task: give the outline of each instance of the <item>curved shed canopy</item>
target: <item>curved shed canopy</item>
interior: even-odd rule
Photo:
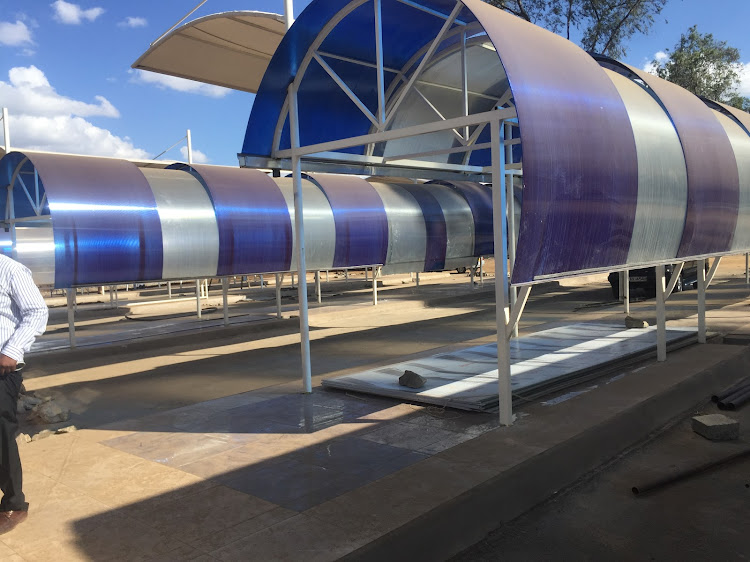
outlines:
[[[284,17],[278,14],[254,11],[235,11],[215,14],[196,19],[171,31],[153,43],[148,50],[133,63],[132,67],[253,93],[257,90],[264,72],[285,32]]]
[[[517,118],[506,119],[506,170],[523,176],[522,210],[512,283],[527,284],[584,272],[631,268],[750,250],[750,237],[745,231],[750,219],[750,198],[748,114],[728,109],[721,114],[682,88],[603,57],[593,57],[569,41],[478,0],[315,0],[305,9],[279,45],[260,86],[250,115],[240,163],[278,162],[290,154],[289,88],[296,90],[299,110],[299,146],[306,147],[509,107]],[[308,160],[353,161],[364,166],[396,166],[417,158],[422,170],[486,171],[491,162],[489,127],[478,125],[355,146],[311,155]]]

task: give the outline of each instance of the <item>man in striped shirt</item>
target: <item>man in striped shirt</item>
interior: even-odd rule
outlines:
[[[35,338],[44,331],[48,317],[47,307],[27,268],[10,258],[0,254],[0,489],[4,493],[0,505],[0,534],[7,532],[26,519],[28,508],[22,489],[22,467],[16,441],[16,434],[18,427],[16,408],[21,386],[24,353],[29,350]]]

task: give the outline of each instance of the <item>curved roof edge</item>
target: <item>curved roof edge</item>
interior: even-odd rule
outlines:
[[[285,25],[283,15],[257,11],[230,11],[204,16],[174,29],[159,38],[132,64],[132,68],[154,72],[232,89],[256,93],[269,62],[285,33]],[[252,33],[247,33],[248,29],[252,29]]]

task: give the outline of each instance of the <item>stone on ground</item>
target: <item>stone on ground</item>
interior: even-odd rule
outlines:
[[[723,414],[710,414],[706,415],[696,416],[692,418],[692,425],[693,431],[709,440],[716,441],[734,440],[739,438],[739,421],[733,419]]]

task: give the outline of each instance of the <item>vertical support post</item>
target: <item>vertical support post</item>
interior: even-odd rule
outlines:
[[[629,270],[625,270],[622,276],[623,282],[622,289],[624,308],[625,314],[628,315],[630,314],[630,304],[629,281]]]
[[[110,308],[114,308],[114,307],[113,288],[111,284],[109,287],[110,306]]]
[[[172,283],[173,282],[169,281],[167,283],[168,294],[168,298],[171,299],[172,297]]]
[[[483,268],[484,260],[483,256],[479,256],[479,269],[480,285],[483,286],[484,278],[484,273]]]
[[[697,278],[698,300],[698,343],[706,343],[706,282],[705,259],[697,260]]]
[[[295,272],[290,272],[290,288],[294,288],[295,282],[294,284],[295,276]]]
[[[349,273],[348,269],[345,268],[344,270],[345,274],[345,281],[348,281],[349,279]]]
[[[462,85],[462,91],[463,115],[468,117],[469,113],[468,82],[468,72],[466,46],[466,33],[462,31],[461,38],[461,63]],[[469,126],[465,126],[463,132],[464,141],[468,141],[470,135],[469,130]]]
[[[190,129],[188,129],[186,134],[187,144],[187,152],[188,164],[191,165],[193,164],[193,155],[192,148],[191,133]]]
[[[624,298],[624,272],[619,270],[618,275],[618,300],[619,302],[623,302]]]
[[[317,301],[320,304],[322,301],[322,295],[321,286],[320,271],[316,271],[315,274],[315,289],[316,293]]]
[[[326,282],[329,282],[329,270],[325,270],[325,271],[326,279],[325,277]]]
[[[750,285],[750,254],[746,252],[745,257],[745,283],[746,285]]]
[[[263,288],[264,286],[264,278],[263,274],[260,274],[260,287]]]
[[[475,279],[474,281],[475,273],[475,267],[471,265],[470,270],[470,281],[471,289],[474,290],[475,286]]]
[[[311,366],[308,309],[307,292],[305,244],[303,213],[303,199],[301,177],[301,164],[300,159],[295,150],[300,147],[297,90],[297,86],[294,80],[289,87],[289,115],[292,157],[295,215],[295,242],[297,250],[297,259],[299,275],[298,286],[299,315],[300,320],[303,392],[308,393],[312,392],[311,377]]]
[[[418,272],[416,272],[416,286],[419,287],[420,285],[420,273]]]
[[[365,281],[368,281],[368,268],[366,265],[364,269]]]
[[[228,326],[229,322],[228,307],[228,295],[229,281],[227,277],[221,277],[222,288],[223,308],[224,326]]]
[[[69,335],[69,345],[72,350],[76,347],[75,322],[75,314],[74,310],[75,306],[75,288],[66,288],[67,304],[67,311]]]
[[[4,138],[4,145],[5,153],[7,154],[11,151],[10,136],[8,117],[8,110],[5,106],[2,109],[2,115]]]
[[[199,319],[202,317],[201,304],[200,300],[201,296],[201,281],[198,279],[195,280],[196,285],[195,290],[196,303],[197,317]]]
[[[373,0],[375,25],[376,59],[376,73],[377,85],[378,105],[376,118],[378,123],[378,130],[382,131],[385,120],[385,97],[383,57],[382,30],[382,15],[381,0]]]
[[[284,15],[285,29],[288,30],[292,25],[294,21],[293,14],[293,0],[284,0]]]
[[[282,315],[281,308],[281,287],[282,279],[281,275],[277,273],[275,277],[276,281],[275,287],[276,299],[276,309],[277,319],[281,319]]]
[[[657,361],[661,362],[666,361],[667,354],[666,351],[666,317],[665,294],[665,269],[663,264],[656,267],[656,302],[657,324]]]
[[[503,180],[505,185],[506,193],[507,222],[506,224],[509,266],[509,273],[512,274],[515,265],[516,253],[515,214],[515,201],[513,187],[513,176],[510,174],[504,174]],[[503,140],[502,147],[504,158],[504,163],[509,164],[513,163],[512,148],[511,144],[506,146],[504,140],[512,138],[512,126],[508,123],[503,122],[501,125],[503,128]],[[518,296],[516,287],[510,287],[510,307],[514,308],[516,304]],[[513,337],[518,337],[518,322],[513,326]]]
[[[504,122],[498,121],[489,123],[491,130],[493,225],[496,273],[495,277],[498,381],[499,419],[501,425],[508,426],[513,424],[511,381],[510,350],[506,332],[507,328],[506,311],[508,304],[508,267],[506,237],[507,219],[506,189],[504,185],[505,173],[505,154],[501,151],[504,146],[505,131]]]
[[[373,305],[377,307],[378,301],[378,292],[376,271],[375,266],[373,266],[372,285],[372,293]]]

